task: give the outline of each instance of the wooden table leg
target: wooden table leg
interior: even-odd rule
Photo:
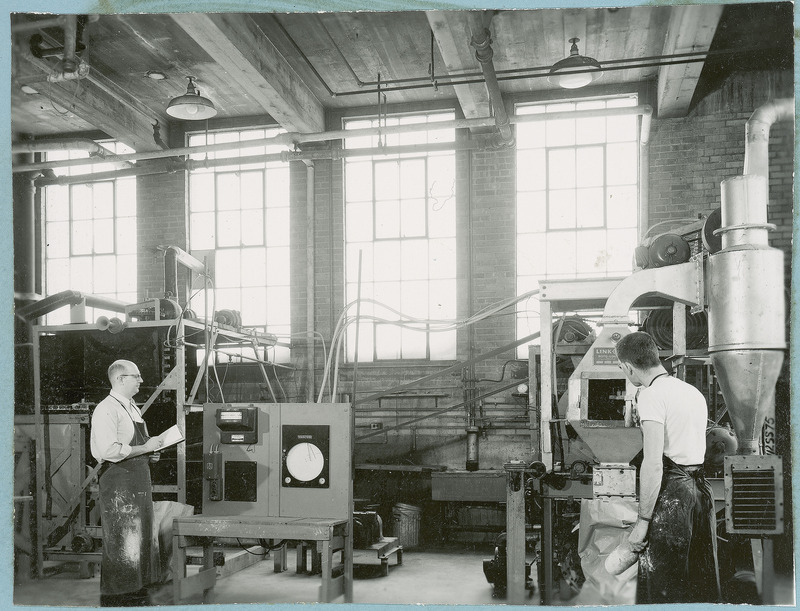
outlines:
[[[332,594],[332,579],[333,557],[332,547],[330,538],[322,541],[321,566],[322,580],[320,602],[326,603],[331,602]]]
[[[210,569],[215,570],[213,551],[213,547],[214,539],[210,537],[203,537],[203,570]],[[204,588],[203,593],[203,603],[210,603],[210,596],[211,588],[207,589]]]
[[[180,604],[181,600],[181,583],[186,575],[186,549],[183,544],[186,539],[176,534],[173,529],[173,547],[172,551],[173,555],[172,561],[173,583],[173,601],[175,605]]]
[[[274,550],[274,572],[279,573],[283,572],[287,570],[288,561],[287,552],[287,544],[284,544]]]

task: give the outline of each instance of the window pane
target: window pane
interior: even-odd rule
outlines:
[[[276,287],[271,286],[267,288],[267,320],[278,325],[291,324],[289,287],[280,286]]]
[[[400,199],[420,198],[425,196],[426,181],[425,170],[425,159],[409,159],[400,162]]]
[[[534,121],[530,122],[518,123],[516,126],[516,137],[519,148],[535,148],[544,147],[546,143],[546,130],[544,121]]]
[[[215,248],[215,217],[213,212],[208,213],[190,214],[190,226],[191,248],[194,250],[210,250]]]
[[[517,246],[518,254],[517,263],[518,267],[517,271],[518,275],[524,275],[545,276],[547,268],[547,249],[546,234],[542,233],[537,234],[519,235]]]
[[[546,193],[543,191],[535,192],[519,193],[517,199],[517,222],[519,230],[523,232],[542,231],[546,229],[547,218],[546,217]]]
[[[637,187],[629,186],[631,187],[614,187],[608,189],[607,198],[607,204],[608,228],[634,228],[638,226],[638,206]]]
[[[114,253],[114,239],[115,235],[113,218],[94,220],[94,252],[98,254]]]
[[[92,190],[93,192],[93,207],[92,214],[93,218],[113,218],[114,212],[114,190],[112,182],[99,182],[93,184]]]
[[[115,192],[116,196],[116,208],[118,217],[128,217],[136,215],[136,178],[125,178],[123,179],[117,179]]]
[[[571,145],[575,144],[575,119],[560,119],[558,120],[550,120],[546,121],[547,146],[558,146]]]
[[[602,227],[604,223],[604,211],[603,207],[604,201],[604,190],[601,188],[577,189],[577,226],[582,228],[595,227]]]
[[[401,303],[401,312],[407,316],[424,320],[428,318],[428,284],[427,280],[421,280],[419,281],[405,282],[402,288]]]
[[[134,253],[130,255],[120,256],[116,257],[116,289],[118,293],[134,294],[136,290],[137,278],[137,257]],[[131,299],[132,303],[136,299]]]
[[[456,207],[455,196],[442,199],[442,200],[431,198],[428,204],[428,235],[431,237],[455,237],[456,233]]]
[[[374,326],[370,323],[359,323],[358,338],[359,342],[358,358],[359,362],[373,362],[373,354]],[[347,329],[346,343],[347,345],[347,359],[352,362],[355,357],[356,324],[352,324]]]
[[[241,215],[239,211],[227,211],[219,213],[218,244],[221,247],[240,246],[241,242]]]
[[[69,198],[69,189],[65,186],[51,186],[46,188],[46,219],[49,221],[66,221],[70,219]]]
[[[246,287],[258,286],[262,287],[266,286],[267,270],[266,251],[262,248],[249,248],[241,250],[240,258],[241,268],[241,286]],[[288,273],[288,268],[285,273]]]
[[[75,221],[72,225],[72,234],[71,238],[72,250],[72,255],[84,255],[91,254],[93,246],[92,240],[93,232],[93,221]]]
[[[137,252],[136,217],[119,217],[116,222],[115,250],[118,254],[133,254]]]
[[[261,286],[258,286],[242,289],[242,308],[241,310],[242,324],[248,326],[263,324],[265,320],[269,320],[267,317],[267,306],[266,289],[262,281]]]
[[[191,173],[189,180],[189,189],[190,207],[193,212],[210,211],[214,210],[214,178],[213,174],[203,174]]]
[[[587,187],[602,186],[604,174],[603,157],[603,147],[583,147],[576,150],[577,170],[577,186],[582,187]]]
[[[73,256],[70,261],[70,271],[69,288],[75,290],[93,293],[92,278],[93,280],[92,265],[92,257],[75,257]]]
[[[456,279],[449,280],[439,280],[429,283],[429,318],[436,320],[451,320],[455,319],[457,315],[456,306]],[[439,334],[435,333],[431,336]]]
[[[400,295],[400,282],[386,282],[382,281],[374,283],[375,297],[376,301],[397,311],[402,313],[402,307]],[[383,318],[391,319],[397,317],[396,313],[386,310],[386,308],[376,307],[376,313]]]
[[[401,327],[394,325],[381,324],[375,326],[375,350],[377,359],[390,360],[399,359],[401,355],[400,349],[401,333]]]
[[[428,164],[427,191],[429,196],[442,200],[455,197],[455,162],[453,154],[443,156],[428,157]]]
[[[609,185],[636,184],[638,176],[638,152],[636,143],[625,143],[623,144],[609,144],[607,148],[607,181]]]
[[[248,246],[255,245],[262,245],[264,242],[263,228],[264,230],[263,215],[263,209],[260,208],[255,210],[243,210],[241,214],[241,239],[242,245]]]
[[[238,288],[215,288],[215,301],[216,311],[226,309],[235,310],[241,312],[241,290]]]
[[[637,140],[638,116],[632,114],[625,116],[613,116],[607,118],[608,132],[608,142],[619,142]]]
[[[609,273],[631,273],[633,253],[637,242],[635,229],[614,229],[608,231],[608,244],[609,252],[608,269]]]
[[[116,293],[116,261],[114,256],[99,256],[94,258],[93,273],[93,293],[100,294],[110,295]]]
[[[222,173],[217,175],[217,183],[216,200],[218,209],[228,211],[239,210],[241,206],[240,197],[240,183],[236,174],[230,173]]]
[[[290,218],[289,207],[281,208],[267,209],[265,220],[267,236],[267,244],[274,246],[288,246],[290,243]]]
[[[456,331],[446,331],[442,332],[431,333],[429,337],[430,355],[430,360],[455,360],[457,355],[456,346],[456,340],[457,336]]]
[[[456,277],[456,241],[453,237],[452,238],[436,239],[429,240],[429,248],[430,266],[429,277],[433,279],[447,279]]]
[[[348,243],[346,246],[346,278],[357,280],[359,276],[359,253],[361,253],[361,278],[362,282],[370,282],[374,280],[373,253],[373,246],[372,242],[362,242],[360,243]]]
[[[547,269],[548,277],[564,277],[569,276],[575,273],[575,267],[576,245],[575,232],[565,231],[563,232],[552,232],[547,234],[547,248],[548,254]]]
[[[373,232],[372,206],[371,202],[361,202],[359,203],[348,203],[346,207],[346,240],[349,242],[356,242],[371,241],[373,237]]]
[[[576,214],[575,189],[567,189],[565,190],[551,191],[549,202],[549,229],[561,229],[574,228],[576,225]]]
[[[606,118],[602,116],[598,117],[580,118],[576,120],[576,142],[579,144],[587,144],[600,143],[605,141],[606,131]]]
[[[70,272],[69,274],[70,262],[68,258],[60,259],[49,259],[47,263],[46,278],[46,293],[50,295],[69,289]]]
[[[263,186],[263,173],[260,171],[256,172],[242,172],[240,175],[241,182],[242,208],[253,209],[262,209],[264,205]]]
[[[216,256],[215,269],[216,267],[215,282],[216,286],[220,288],[233,287],[241,286],[241,278],[240,274],[241,266],[241,252],[237,249],[217,250]]]
[[[547,185],[546,159],[544,150],[524,150],[518,152],[517,159],[517,187],[518,191],[528,191],[545,189]]]
[[[400,185],[399,166],[397,162],[391,161],[392,162],[375,163],[375,200],[398,199],[400,191]]]
[[[426,334],[420,331],[409,329],[402,329],[401,334],[402,354],[402,358],[413,359],[419,359],[426,358]]]
[[[290,176],[287,164],[285,167],[266,170],[266,204],[268,208],[289,206],[290,198]]]
[[[561,189],[574,187],[576,183],[575,153],[575,149],[558,149],[549,151],[548,162],[548,189]]]
[[[347,202],[364,202],[372,200],[372,164],[369,162],[348,162],[345,167],[346,177],[346,198]]]
[[[400,236],[400,202],[397,199],[388,201],[375,201],[375,234],[376,239],[389,238],[396,238]]]
[[[374,263],[375,269],[378,270],[378,279],[385,280],[400,280],[400,241],[383,241],[374,243],[374,253],[375,251]]]
[[[427,278],[428,270],[428,254],[427,241],[423,240],[406,240],[401,243],[401,279],[406,280],[419,280]]]
[[[290,259],[290,249],[287,247],[273,247],[267,249],[266,272],[267,283],[270,285],[289,285],[291,276]]]
[[[93,198],[91,188],[87,185],[80,185],[72,185],[71,189],[72,205],[72,211],[71,215],[73,220],[86,220],[92,218]]]
[[[401,212],[401,233],[402,237],[417,237],[424,236],[426,232],[425,199],[409,199],[404,201],[400,204]]]
[[[46,256],[49,258],[58,258],[70,256],[70,243],[69,222],[46,223]]]
[[[602,230],[583,231],[578,233],[577,238],[578,242],[577,255],[577,272],[578,276],[599,276],[605,274],[608,255],[606,247],[606,230]]]

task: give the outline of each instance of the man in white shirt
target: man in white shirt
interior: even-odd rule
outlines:
[[[149,603],[147,587],[159,581],[160,573],[158,542],[153,525],[154,517],[149,462],[163,444],[160,437],[149,437],[141,412],[132,398],[138,392],[142,379],[137,366],[132,361],[118,360],[111,364],[107,372],[112,387],[109,395],[94,408],[91,424],[91,452],[101,465],[99,472],[100,501],[103,536],[103,557],[101,569],[101,606],[145,606]]]
[[[623,337],[615,347],[619,365],[629,380],[638,387],[636,406],[643,437],[643,460],[640,471],[639,517],[630,534],[629,543],[634,551],[640,552],[637,594],[637,604],[721,602],[716,547],[716,522],[710,485],[705,480],[702,466],[706,447],[705,436],[708,414],[705,398],[696,388],[669,375],[660,362],[657,346],[648,333],[636,332]]]

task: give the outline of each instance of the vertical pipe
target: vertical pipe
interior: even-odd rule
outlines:
[[[309,402],[314,401],[315,395],[315,339],[313,333],[315,326],[315,227],[314,223],[315,215],[314,207],[315,203],[315,167],[312,161],[306,165],[306,336],[307,340],[306,395]]]
[[[77,15],[72,14],[64,16],[64,25],[63,30],[64,34],[63,61],[62,68],[64,72],[72,73],[76,71],[79,63],[76,57],[77,29]]]
[[[39,172],[27,173],[13,175],[12,184],[13,210],[14,268],[14,292],[29,295],[35,294],[35,272],[36,250],[35,229],[36,219],[34,177]],[[15,163],[30,163],[34,157],[30,154],[22,154],[15,157]]]
[[[524,473],[525,465],[520,461],[515,461],[503,465],[506,472],[507,489],[506,506],[506,560],[507,604],[517,605],[523,604],[526,580],[525,556],[526,546],[525,515],[525,496]]]
[[[492,42],[489,30],[485,28],[472,36],[471,44],[476,47],[476,57],[481,66],[488,94],[495,118],[496,126],[499,132],[502,146],[509,146],[513,144],[514,138],[510,125],[510,121],[503,102],[502,95],[497,78],[495,68],[492,60],[493,56]]]

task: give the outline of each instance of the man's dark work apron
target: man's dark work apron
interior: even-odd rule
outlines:
[[[720,596],[716,554],[715,515],[710,484],[705,480],[702,467],[682,467],[664,455],[664,467],[661,488],[654,510],[648,533],[648,544],[639,559],[637,604],[720,602]]]
[[[137,592],[160,579],[160,570],[158,545],[153,524],[154,519],[149,457],[145,454],[114,463],[106,462],[101,469],[99,483],[103,540],[103,552],[100,589],[103,596]],[[129,446],[143,445],[148,439],[145,424],[133,421],[134,434]]]

